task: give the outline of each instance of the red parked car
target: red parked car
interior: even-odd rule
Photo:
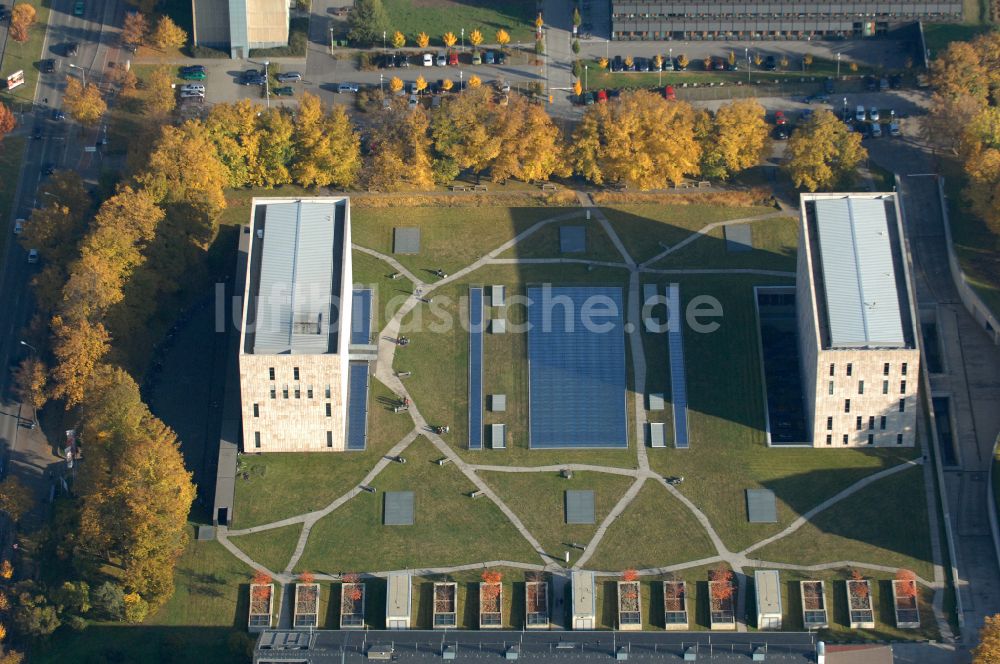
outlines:
[[[675,100],[676,98],[674,89],[672,85],[667,85],[664,90],[664,95],[665,99],[670,100]]]
[[[608,102],[608,97],[607,92],[602,89],[597,92],[597,102]]]
[[[786,125],[787,121],[785,114],[781,111],[777,111],[775,114],[775,123],[777,126]]]
[[[454,51],[450,51],[448,55],[448,65],[453,66],[457,66],[459,63],[458,57],[458,53]]]

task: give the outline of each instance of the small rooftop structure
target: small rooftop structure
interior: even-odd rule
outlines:
[[[746,493],[748,521],[751,523],[777,523],[776,503],[773,491],[766,489],[747,489]]]
[[[494,412],[502,412],[506,411],[506,394],[492,394],[490,400],[490,409]]]
[[[761,630],[780,630],[782,623],[782,609],[780,579],[778,570],[756,570],[754,574],[757,614],[757,627]]]
[[[726,245],[726,250],[731,253],[749,252],[753,249],[751,228],[749,224],[743,223],[738,224],[729,224],[724,227],[724,233]]]
[[[595,524],[595,510],[594,491],[590,490],[567,490],[565,493],[565,516],[567,524]]]
[[[653,411],[663,411],[665,408],[664,398],[662,393],[650,393],[648,396],[648,410]]]
[[[410,629],[412,579],[409,573],[397,572],[389,574],[387,580],[386,625],[387,629]]]
[[[489,424],[490,432],[490,443],[492,449],[506,449],[506,425],[502,423]]]
[[[393,230],[393,254],[418,254],[420,250],[420,229],[415,227],[400,227]]]
[[[573,630],[593,630],[596,626],[595,579],[593,571],[572,571],[571,578],[572,626]]]
[[[649,434],[650,446],[654,448],[662,448],[666,446],[665,441],[665,424],[660,422],[649,422]]]
[[[492,334],[504,334],[506,331],[506,319],[502,318],[495,318],[490,321],[490,330]]]
[[[384,525],[391,526],[413,525],[414,521],[414,493],[411,491],[400,491],[398,492],[386,492],[384,495]]]
[[[494,307],[501,307],[506,305],[505,289],[505,285],[492,285],[490,288],[490,304]]]
[[[560,253],[584,253],[586,250],[586,229],[582,226],[562,226],[559,228],[560,240]]]

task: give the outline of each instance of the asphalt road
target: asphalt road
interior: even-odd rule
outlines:
[[[21,116],[19,132],[30,137],[40,131],[40,137],[29,139],[10,217],[5,230],[13,238],[14,219],[29,218],[32,209],[47,202],[39,199],[37,191],[44,178],[45,166],[76,170],[90,186],[96,184],[100,169],[100,153],[85,152],[83,146],[95,144],[100,128],[83,129],[68,119],[60,121],[53,118],[53,110],[60,108],[67,75],[88,75],[88,82],[99,82],[117,40],[115,25],[120,25],[123,10],[120,0],[88,1],[83,17],[72,16],[73,0],[53,0],[48,28],[43,43],[42,57],[56,59],[56,72],[40,75],[31,111]],[[33,430],[20,426],[34,418],[30,408],[19,403],[10,391],[12,373],[5,369],[0,380],[0,447],[9,461],[4,468],[35,488],[38,498],[48,497],[50,482],[46,474],[61,462],[53,453],[63,437],[63,432],[46,430],[44,425]],[[7,368],[15,366],[32,351],[21,344],[22,333],[34,310],[28,286],[38,266],[27,264],[27,253],[16,240],[6,242],[0,277],[0,309],[4,312],[0,334],[0,357]],[[71,41],[79,43],[79,53],[71,58],[65,56],[65,44]],[[34,519],[28,517],[23,525],[30,527]]]

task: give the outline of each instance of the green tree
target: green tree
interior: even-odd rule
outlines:
[[[124,619],[124,592],[120,585],[109,581],[105,581],[96,587],[91,594],[93,609],[98,619],[120,621]]]
[[[188,36],[186,32],[181,28],[167,15],[163,15],[159,19],[153,31],[150,36],[150,40],[153,45],[160,49],[175,48],[180,48],[186,44]]]
[[[572,19],[573,26],[577,28],[582,24],[582,18],[578,7],[574,7]]]
[[[823,109],[817,112],[803,125],[796,130],[789,141],[787,169],[796,187],[812,191],[850,185],[857,166],[868,154],[861,144],[861,134],[848,131],[844,124],[831,111]]]
[[[61,624],[55,607],[47,602],[45,595],[41,593],[33,582],[27,581],[18,583],[15,589],[14,599],[11,612],[13,625],[20,635],[31,638],[48,636],[58,628]]]
[[[363,47],[370,47],[381,42],[383,35],[388,29],[388,18],[381,0],[356,0],[354,6],[349,15],[349,27],[348,38],[353,44]]]

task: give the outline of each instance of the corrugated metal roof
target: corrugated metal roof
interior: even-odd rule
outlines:
[[[331,308],[334,269],[339,269],[341,257],[334,255],[336,232],[336,203],[328,201],[298,201],[267,204],[258,294],[254,354],[320,354],[328,352],[332,313]]]
[[[831,347],[903,346],[905,342],[893,260],[893,249],[884,200],[876,198],[860,198],[845,197],[815,200],[816,222],[829,324]]]

